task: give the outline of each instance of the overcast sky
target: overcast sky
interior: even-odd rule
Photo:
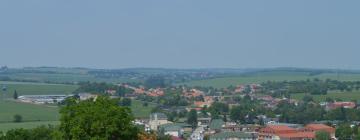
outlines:
[[[7,65],[11,67],[38,66],[82,67],[99,68],[157,67],[168,68],[252,68],[277,67],[337,68],[352,69],[360,69],[360,0],[354,0],[262,0],[166,0],[160,1],[152,0],[13,0],[0,0],[0,65]]]

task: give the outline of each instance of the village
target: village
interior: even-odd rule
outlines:
[[[172,140],[180,140],[184,139],[195,140],[311,140],[315,139],[317,134],[323,132],[329,135],[331,139],[336,139],[335,134],[336,126],[339,120],[314,120],[303,123],[293,123],[285,121],[280,114],[270,115],[259,113],[263,110],[275,110],[279,108],[279,104],[287,103],[298,107],[306,101],[283,97],[281,98],[273,97],[269,95],[259,94],[259,92],[262,88],[262,84],[249,84],[239,85],[233,88],[229,88],[215,91],[210,91],[211,89],[207,89],[208,91],[202,91],[205,89],[184,86],[165,88],[146,88],[140,85],[119,84],[115,86],[117,87],[128,90],[120,97],[116,89],[106,89],[103,93],[110,96],[111,98],[125,98],[133,100],[140,100],[146,102],[172,98],[179,94],[178,100],[173,101],[173,105],[159,103],[158,109],[153,110],[149,117],[145,118],[137,118],[133,123],[139,126],[147,133],[156,132],[171,137]],[[82,92],[71,95],[29,95],[19,96],[17,100],[21,102],[39,104],[54,104],[63,102],[66,98],[75,96],[81,100],[96,99],[99,94]],[[346,101],[319,102],[310,101],[305,104],[311,104],[322,108],[327,112],[339,109],[356,109],[360,105],[354,102]],[[260,111],[255,111],[256,106],[250,109],[237,120],[235,108],[241,106],[243,102],[246,104],[255,104],[261,107]],[[223,105],[227,111],[219,111],[217,115],[212,111],[213,107]],[[195,112],[195,117],[191,123],[188,117],[191,111]],[[353,121],[352,128],[360,122]],[[184,104],[178,104],[174,102],[180,102],[183,100]],[[178,115],[185,111],[185,115]],[[170,116],[175,112],[176,116]],[[165,97],[170,94],[169,98]]]
[[[337,120],[315,119],[297,123],[284,119],[284,114],[278,114],[268,115],[265,113],[259,113],[268,110],[276,112],[282,104],[286,103],[295,107],[306,105],[321,108],[326,112],[330,112],[342,109],[352,109],[356,110],[359,105],[355,102],[347,101],[336,101],[322,102],[318,103],[311,100],[309,101],[299,100],[283,97],[280,98],[262,94],[258,94],[263,85],[257,84],[251,84],[239,85],[231,89],[223,89],[215,92],[209,91],[203,91],[199,88],[191,88],[183,86],[166,88],[146,88],[140,85],[136,86],[125,84],[119,84],[115,86],[127,89],[132,92],[127,92],[120,98],[127,98],[133,100],[139,100],[145,102],[154,102],[159,104],[147,118],[136,118],[134,123],[142,128],[146,132],[150,133],[154,132],[168,136],[173,140],[180,140],[184,139],[195,140],[286,140],[314,140],[318,134],[323,133],[327,134],[332,139],[337,139],[335,136],[336,127],[342,120]],[[253,103],[257,105],[250,109],[241,117],[236,120],[236,108],[244,104],[251,104]],[[96,98],[97,94],[87,93],[77,94],[81,100]],[[113,98],[118,98],[118,92],[114,89],[108,89],[103,92]],[[217,117],[213,111],[215,107],[220,105],[225,105],[226,111],[218,111]],[[189,120],[188,115],[195,111],[196,116],[194,120]],[[356,126],[360,123],[354,120],[350,127]],[[295,116],[300,116],[301,112],[296,112]],[[260,105],[261,109],[255,109]],[[184,104],[177,104],[184,101]],[[181,115],[185,111],[185,115]],[[313,112],[315,116],[317,112]],[[176,98],[176,101],[171,100]],[[168,99],[170,103],[166,102]]]

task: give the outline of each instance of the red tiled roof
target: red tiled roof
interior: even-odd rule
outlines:
[[[268,127],[273,130],[276,131],[293,131],[296,129],[292,128],[288,127],[289,126],[281,125],[269,125]]]
[[[315,133],[311,132],[298,132],[294,133],[289,133],[279,134],[277,135],[281,138],[315,138]]]
[[[335,128],[322,124],[309,124],[305,126],[305,130],[318,131],[322,131],[320,130],[326,131],[330,133],[334,133],[335,132]]]
[[[266,127],[261,129],[260,132],[263,133],[267,133],[280,134],[289,133],[293,133],[297,132],[297,130],[293,128],[287,127],[289,126],[281,125],[269,125]]]

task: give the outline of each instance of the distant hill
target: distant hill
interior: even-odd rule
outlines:
[[[277,79],[282,80],[291,80],[293,79],[288,77],[296,77],[300,74],[304,76],[302,79],[317,77],[338,78],[338,75],[349,75],[353,74],[355,75],[360,74],[360,70],[346,70],[324,69],[293,68],[277,68],[245,69],[223,68],[192,69],[178,69],[156,68],[137,68],[115,69],[102,69],[80,68],[50,67],[36,67],[10,68],[7,67],[0,70],[0,81],[11,81],[34,82],[59,83],[75,83],[83,81],[102,82],[122,83],[125,82],[142,82],[148,78],[148,77],[156,75],[165,77],[170,83],[176,84],[180,83],[192,85],[199,85],[193,83],[201,83],[210,80],[210,81],[218,79],[224,79],[224,84],[236,84],[246,82],[260,82],[260,81]],[[269,74],[260,78],[259,76],[267,73],[278,73],[276,74]],[[238,77],[247,77],[249,78],[240,78],[242,82],[237,82]],[[255,80],[248,77],[256,77],[262,80]],[[285,73],[288,78],[283,78]],[[236,81],[234,82],[226,82],[228,81]],[[204,84],[207,85],[214,85],[212,84]]]

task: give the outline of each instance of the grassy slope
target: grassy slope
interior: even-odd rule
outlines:
[[[31,83],[13,82],[0,82],[0,85],[4,85],[7,87],[7,91],[0,91],[1,97],[4,96],[6,97],[4,98],[12,98],[14,91],[16,90],[19,95],[35,95],[54,94],[70,94],[78,88],[78,86],[77,85],[73,85],[47,84]]]
[[[338,78],[336,74],[331,73],[327,73],[314,76],[309,76],[309,74],[308,73],[298,72],[267,72],[265,73],[261,73],[252,75],[242,76],[232,77],[218,78],[205,80],[193,81],[185,83],[181,83],[191,86],[202,86],[206,87],[211,86],[218,88],[222,88],[227,87],[231,85],[245,84],[252,83],[259,83],[269,81],[282,81],[286,80],[290,81],[301,80],[311,79],[315,78],[324,79],[330,78],[331,79],[336,79]],[[351,81],[360,80],[360,74],[342,74],[340,75],[339,76],[339,80],[347,81]]]
[[[7,130],[13,128],[32,128],[40,125],[57,123],[59,119],[59,107],[51,107],[43,105],[38,105],[16,102],[12,100],[6,100],[0,99],[0,130]],[[0,81],[0,86],[6,85],[8,89],[6,92],[0,90],[0,93],[5,95],[5,98],[12,98],[15,89],[21,95],[26,95],[35,94],[39,95],[44,94],[70,94],[78,87],[74,85],[46,84],[38,83],[14,82],[6,82]],[[131,108],[133,112],[135,117],[140,118],[145,118],[149,116],[152,109],[156,105],[149,103],[148,107],[144,107],[142,101],[133,100]],[[24,121],[34,121],[36,122],[16,123],[12,123],[14,114],[22,115]]]
[[[59,108],[57,107],[51,107],[42,105],[38,105],[16,102],[8,99],[4,100],[3,97],[0,101],[0,130],[7,130],[13,128],[20,128],[18,127],[31,128],[40,125],[50,123],[47,121],[58,121],[59,117],[59,112],[58,114]],[[19,95],[42,94],[70,94],[78,87],[74,85],[47,84],[38,83],[16,82],[6,82],[0,81],[0,85],[6,85],[7,91],[5,92],[1,90],[0,93],[6,98],[12,98],[14,90],[18,90],[17,91]],[[37,122],[17,123],[12,123],[14,114],[18,114],[23,117],[23,121],[35,121]]]
[[[13,117],[15,114],[19,114],[23,117],[23,121],[54,121],[59,119],[58,107],[50,107],[42,105],[37,105],[22,103],[11,101],[5,100],[1,100],[0,103],[0,122],[9,122],[13,121]]]
[[[33,128],[42,125],[47,125],[49,124],[54,125],[58,125],[59,123],[59,112],[58,114],[59,108],[55,107],[49,107],[42,105],[35,105],[15,102],[13,101],[1,101],[0,104],[0,131],[6,131],[15,128]],[[134,116],[137,118],[146,118],[150,116],[151,111],[155,106],[156,105],[149,103],[148,107],[144,107],[142,102],[141,101],[133,100],[132,103],[131,107],[130,107],[133,112]],[[19,114],[23,116],[23,120],[26,121],[30,121],[32,122],[13,123],[13,115],[16,115],[14,114]]]
[[[355,91],[351,92],[341,92],[343,93],[335,92],[331,92],[326,95],[312,95],[315,101],[322,102],[320,101],[325,101],[327,97],[329,97],[333,99],[340,99],[344,101],[360,100],[360,91]],[[293,93],[292,98],[300,100],[307,94],[303,93],[300,93],[298,94],[294,94]]]

